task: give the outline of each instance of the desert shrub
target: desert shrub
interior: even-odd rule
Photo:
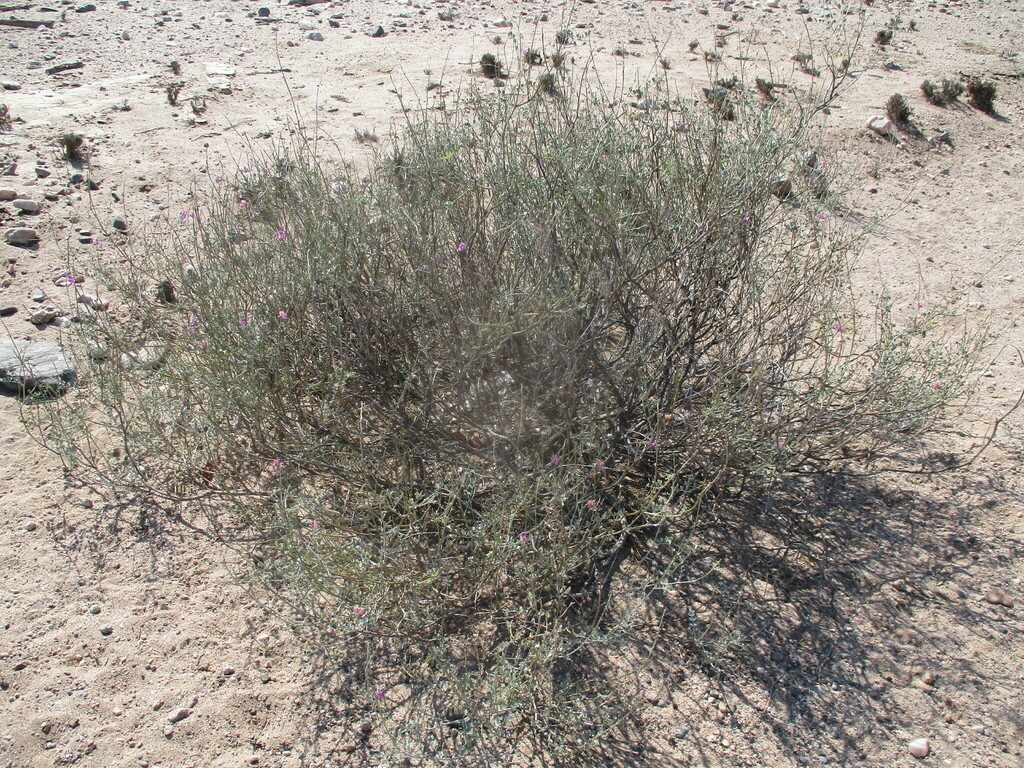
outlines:
[[[9,129],[13,123],[8,105],[0,103],[0,129]]]
[[[489,52],[482,55],[480,61],[481,70],[485,77],[493,79],[502,76],[503,63],[492,53]]]
[[[567,29],[557,31],[554,38],[557,45],[569,45],[573,40],[573,36],[571,30]]]
[[[84,157],[85,139],[83,135],[72,132],[66,132],[58,137],[57,142],[61,155],[65,160],[72,161],[81,161]]]
[[[883,47],[891,44],[893,37],[893,30],[887,27],[877,31],[874,40],[875,44]]]
[[[997,89],[995,83],[976,77],[967,78],[966,85],[966,90],[969,99],[969,103],[977,109],[988,114],[995,114],[995,101],[997,94]]]
[[[892,122],[898,125],[904,125],[908,124],[913,111],[902,94],[896,93],[889,97],[885,105],[886,114]]]
[[[82,474],[243,524],[258,543],[258,573],[289,598],[304,620],[358,649],[359,694],[371,702],[401,700],[400,729],[407,739],[456,730],[463,750],[492,736],[503,750],[518,732],[580,750],[623,715],[622,692],[604,677],[608,656],[629,636],[639,603],[680,577],[694,515],[739,492],[768,493],[781,478],[824,471],[841,455],[879,456],[923,433],[962,390],[974,346],[946,346],[935,315],[918,313],[899,325],[885,301],[866,319],[858,313],[848,274],[858,241],[820,204],[781,204],[772,193],[778,177],[802,157],[802,125],[781,111],[736,106],[736,121],[723,121],[716,103],[643,112],[578,90],[550,100],[510,85],[512,93],[468,99],[459,109],[428,110],[379,147],[369,171],[338,170],[303,143],[254,161],[234,183],[213,187],[209,205],[181,213],[167,235],[124,255],[109,279],[126,304],[124,312],[80,325],[93,357],[81,361],[85,389],[51,405],[48,439]],[[172,301],[153,300],[157,280],[178,285]]]
[[[180,95],[184,87],[184,84],[180,82],[170,82],[165,87],[165,93],[168,103],[173,106],[177,106]]]
[[[964,91],[964,86],[960,81],[944,78],[941,85],[942,94],[947,103],[957,102]]]
[[[925,100],[930,103],[937,106],[946,106],[947,100],[940,86],[926,79],[922,82],[920,87]]]
[[[525,63],[529,65],[539,65],[543,63],[543,56],[540,51],[532,48],[528,48],[523,50],[523,58]]]

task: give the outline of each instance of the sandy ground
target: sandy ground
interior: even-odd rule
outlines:
[[[5,1],[0,17],[52,21],[52,28],[0,28],[0,78],[21,88],[0,93],[17,122],[0,136],[1,165],[15,163],[0,183],[40,203],[41,212],[24,214],[0,202],[1,226],[34,226],[43,239],[32,249],[0,244],[9,272],[0,301],[19,310],[2,321],[5,336],[57,340],[61,329],[27,323],[31,292],[41,287],[56,306],[71,313],[73,300],[52,282],[70,260],[84,268],[109,258],[112,216],[125,216],[132,237],[181,208],[301,121],[359,163],[370,151],[353,141],[356,129],[384,134],[437,83],[454,98],[469,82],[492,86],[470,70],[483,51],[501,49],[509,62],[522,47],[550,47],[557,30],[572,29],[576,67],[591,58],[608,85],[642,83],[668,58],[670,81],[685,94],[706,83],[714,35],[727,35],[720,75],[763,73],[803,91],[822,81],[797,71],[791,54],[811,50],[823,71],[828,40],[837,57],[844,55],[837,23],[855,28],[858,6],[809,3],[592,2],[588,3],[324,2],[306,8],[242,1],[114,2],[37,4]],[[968,468],[941,476],[882,476],[836,484],[822,491],[814,546],[804,571],[778,577],[735,615],[747,642],[715,670],[656,648],[642,660],[649,692],[639,741],[609,755],[607,765],[913,765],[909,742],[929,738],[928,764],[957,767],[1024,765],[1023,515],[1020,475],[1022,413],[1007,417],[990,448]],[[388,702],[332,702],[330,674],[290,633],[286,613],[263,604],[243,586],[244,563],[186,519],[154,519],[76,485],[26,431],[18,399],[0,399],[0,623],[0,766],[83,766],[386,765],[358,730]],[[1024,387],[1018,324],[1024,307],[1024,69],[1024,2],[884,3],[866,5],[863,37],[852,46],[856,76],[825,119],[821,150],[844,173],[849,208],[867,219],[883,216],[861,260],[857,283],[868,293],[889,284],[904,309],[967,285],[971,319],[988,322],[1001,339],[979,378],[978,397],[949,449],[974,451]],[[962,74],[992,78],[1000,88],[995,118],[966,107],[937,108],[923,102],[919,82]],[[881,138],[863,126],[897,90],[908,97],[924,137]],[[82,132],[90,149],[91,192],[53,148],[56,134]],[[889,47],[872,45],[875,32],[895,16],[900,22]],[[177,107],[167,102],[167,84],[184,83]],[[985,600],[991,588],[1004,589],[1009,606]],[[77,62],[82,66],[52,75],[47,68]],[[954,145],[926,141],[947,131]],[[409,764],[430,764],[411,751]]]

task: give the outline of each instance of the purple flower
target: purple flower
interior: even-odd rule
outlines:
[[[741,220],[744,225],[748,225],[750,224],[750,220],[749,217],[745,217]]]
[[[238,322],[239,326],[243,327],[247,326],[248,322],[247,318],[245,317],[241,317]]]
[[[458,252],[464,252],[466,251],[468,247],[467,243],[463,241],[458,244],[457,249]]]
[[[182,220],[186,220],[189,216],[189,212],[186,210],[182,210],[180,213],[180,217]]]
[[[552,457],[549,463],[553,466],[558,466],[561,462],[561,456],[559,455],[555,455],[557,456]]]
[[[311,520],[309,523],[309,527],[312,529],[316,530],[321,528],[321,525],[315,520]]]
[[[287,320],[289,316],[287,312],[283,310],[282,310],[278,312],[278,317],[281,319]]]
[[[941,381],[937,381],[932,385],[933,389],[939,389],[943,387],[943,382]]]
[[[588,388],[592,388],[595,386],[595,382],[593,378],[588,378],[585,383]]]
[[[519,538],[522,543],[525,543],[530,540],[530,536],[525,530],[519,533]]]
[[[382,698],[385,696],[385,692],[381,690],[377,690],[375,694],[377,698]]]
[[[243,199],[244,200],[240,200],[238,204],[240,209],[244,209],[247,205],[247,201]]]
[[[836,322],[834,325],[834,330],[837,332],[841,333],[843,329],[843,328],[840,323]]]
[[[286,232],[284,229],[280,229],[277,231],[277,235],[280,240],[282,240],[286,239]]]

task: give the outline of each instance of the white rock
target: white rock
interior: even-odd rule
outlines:
[[[315,24],[309,21],[305,20],[300,20],[298,24],[299,29],[303,31],[309,31],[315,29]]]
[[[204,66],[208,77],[231,77],[235,76],[235,69],[229,65],[217,62],[206,62]]]
[[[59,316],[59,311],[51,305],[44,305],[37,308],[29,314],[28,321],[34,324],[46,324],[51,322]]]
[[[187,718],[191,713],[190,709],[183,707],[181,707],[171,711],[168,717],[168,721],[173,724],[181,721]]]
[[[5,90],[9,90],[13,91],[20,90],[22,87],[21,83],[13,81],[3,80],[0,82],[0,86]]]
[[[33,200],[29,199],[16,199],[11,202],[14,208],[30,213],[38,212],[40,208],[39,204]]]
[[[491,23],[494,27],[503,28],[511,28],[513,23],[504,17],[500,17]]]
[[[866,127],[881,136],[887,137],[893,133],[893,124],[890,120],[882,116],[872,116],[867,122]]]
[[[908,750],[913,757],[920,759],[926,757],[930,754],[930,744],[928,739],[922,737],[910,742],[908,745]]]
[[[17,197],[17,193],[15,190],[8,188],[2,188],[0,191],[0,201],[6,201],[13,200]]]

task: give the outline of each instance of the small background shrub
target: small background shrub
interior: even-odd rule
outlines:
[[[67,132],[60,136],[57,143],[63,158],[69,161],[79,161],[84,159],[84,155],[85,139],[83,135],[71,132]]]
[[[969,99],[969,103],[977,109],[988,114],[995,114],[995,101],[997,94],[997,89],[995,83],[976,77],[971,77],[966,82],[966,89]]]
[[[886,114],[895,125],[906,126],[909,122],[913,111],[902,94],[896,93],[889,97],[886,103],[885,108]]]

